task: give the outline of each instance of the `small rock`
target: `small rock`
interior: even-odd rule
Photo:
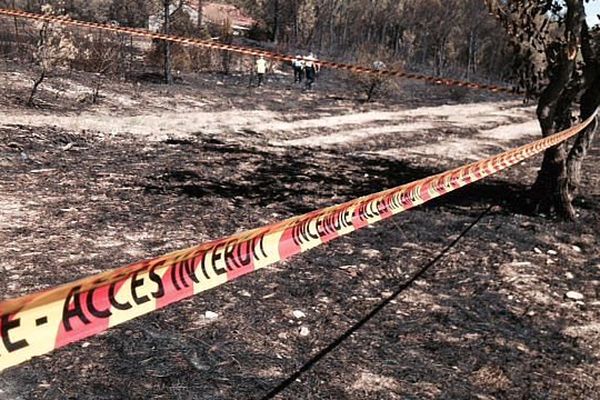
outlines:
[[[582,249],[580,247],[576,245],[572,245],[572,249],[576,252],[581,253],[582,251]]]
[[[542,252],[539,248],[535,247],[533,250],[534,252],[538,254],[542,254]]]
[[[528,352],[528,348],[525,346],[521,344],[517,344],[516,347],[516,349],[522,352],[526,353]]]
[[[307,327],[303,326],[300,329],[299,334],[300,336],[305,337],[309,335],[310,334],[310,330]]]
[[[508,264],[509,265],[517,267],[521,267],[530,266],[532,265],[531,262],[526,261],[522,262],[514,261]]]
[[[90,346],[90,342],[85,342],[83,343],[82,343],[81,347],[84,348],[86,348]]]
[[[299,310],[294,310],[292,314],[297,319],[305,318],[306,317],[305,313]]]
[[[577,301],[579,300],[583,300],[584,298],[583,294],[580,293],[575,291],[568,291],[565,295],[566,298]]]
[[[243,290],[239,292],[240,295],[244,297],[251,297],[251,295],[247,290]]]
[[[553,260],[549,258],[549,259],[546,260],[546,264],[549,265],[554,264],[554,261]]]
[[[566,279],[569,279],[570,280],[574,279],[574,274],[570,272],[566,272],[565,275]]]
[[[361,254],[366,256],[370,258],[374,258],[380,256],[381,254],[382,253],[378,250],[372,249],[363,249],[361,252]]]
[[[62,148],[63,151],[67,151],[71,149],[72,147],[73,149],[74,143],[71,142],[69,143],[63,147]]]
[[[557,255],[558,253],[554,250],[548,250],[547,253],[551,255]]]
[[[206,319],[212,320],[218,318],[219,315],[217,313],[210,311],[206,311],[204,316],[205,316]]]

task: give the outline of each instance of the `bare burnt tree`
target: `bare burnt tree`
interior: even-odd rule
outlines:
[[[170,41],[164,41],[164,79],[166,84],[173,84],[172,66],[171,43]],[[164,0],[162,1],[164,17],[163,28],[164,33],[168,35],[170,32],[170,26],[171,6],[172,0]]]
[[[198,33],[202,32],[203,28],[203,11],[204,1],[202,0],[198,0],[197,3],[197,10],[198,14],[197,23],[197,27]]]
[[[280,35],[280,11],[281,9],[279,0],[274,0],[273,3],[273,20],[272,37],[272,41],[276,43],[278,42]]]
[[[486,0],[491,11],[502,23],[510,35],[528,72],[521,77],[538,96],[537,114],[544,138],[569,127],[575,120],[589,118],[600,103],[599,88],[600,71],[598,63],[598,35],[591,32],[585,21],[585,0],[566,0],[564,6],[552,0],[525,1],[519,0],[504,1]],[[545,152],[541,168],[530,192],[530,197],[534,212],[554,213],[562,219],[575,219],[576,213],[572,204],[581,180],[581,166],[597,129],[596,123],[578,135],[571,148],[566,142]]]
[[[47,76],[48,62],[44,58],[47,56],[43,53],[47,52],[48,40],[48,36],[49,22],[43,22],[40,28],[39,32],[39,36],[37,48],[37,55],[39,63],[40,68],[40,72],[37,78],[34,80],[30,95],[26,103],[30,108],[34,103],[34,99],[39,87]]]
[[[20,43],[19,25],[18,20],[15,16],[14,21],[15,38],[16,46],[16,51],[19,55]],[[13,9],[17,8],[15,0],[12,0],[11,4]]]
[[[229,44],[233,43],[233,32],[231,20],[227,19],[221,29],[221,33],[220,38],[222,42]],[[226,76],[230,73],[232,57],[232,53],[228,51],[221,51],[221,57],[222,71]]]

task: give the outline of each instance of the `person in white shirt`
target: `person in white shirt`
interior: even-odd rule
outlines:
[[[264,80],[264,76],[267,70],[267,62],[264,58],[264,56],[260,56],[256,63],[257,74],[258,78],[258,87],[262,86]]]
[[[300,55],[297,55],[295,59],[292,61],[292,65],[294,72],[294,83],[299,82],[297,83],[301,83],[303,79],[304,73],[304,67],[305,69],[304,61]]]

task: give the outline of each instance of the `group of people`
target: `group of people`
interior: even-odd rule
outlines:
[[[317,59],[312,52],[308,56],[304,57],[298,54],[292,62],[292,66],[294,71],[294,83],[302,83],[303,79],[306,78],[306,82],[305,89],[311,89],[313,84],[315,80],[316,75],[320,70],[320,65]]]
[[[307,56],[297,55],[292,62],[292,65],[294,73],[294,83],[302,84],[305,79],[305,90],[311,90],[317,74],[320,70],[320,64],[312,52]],[[267,62],[263,55],[256,60],[256,68],[258,80],[258,87],[262,86],[268,67]]]

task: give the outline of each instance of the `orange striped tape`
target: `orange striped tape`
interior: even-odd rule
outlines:
[[[56,16],[31,13],[19,10],[0,8],[0,15],[36,20],[99,30],[110,31],[116,33],[123,33],[146,38],[164,40],[191,46],[220,50],[251,56],[262,56],[279,61],[293,61],[296,57],[273,52],[228,44],[216,41],[163,34],[142,29],[125,27],[71,19],[67,16]],[[397,70],[379,69],[370,68],[330,61],[324,61],[318,60],[319,64],[326,67],[345,70],[360,73],[382,75],[423,81],[433,84],[484,90],[496,93],[516,93],[515,89],[495,85],[476,83],[467,81],[436,77]]]
[[[562,132],[492,157],[410,183],[338,205],[315,211],[277,223],[224,238],[153,259],[144,261],[89,277],[49,290],[0,303],[0,371],[73,342],[96,334],[116,325],[217,286],[332,240],[426,202],[503,170],[568,139],[585,129],[597,115],[597,110],[592,117],[580,124]]]

